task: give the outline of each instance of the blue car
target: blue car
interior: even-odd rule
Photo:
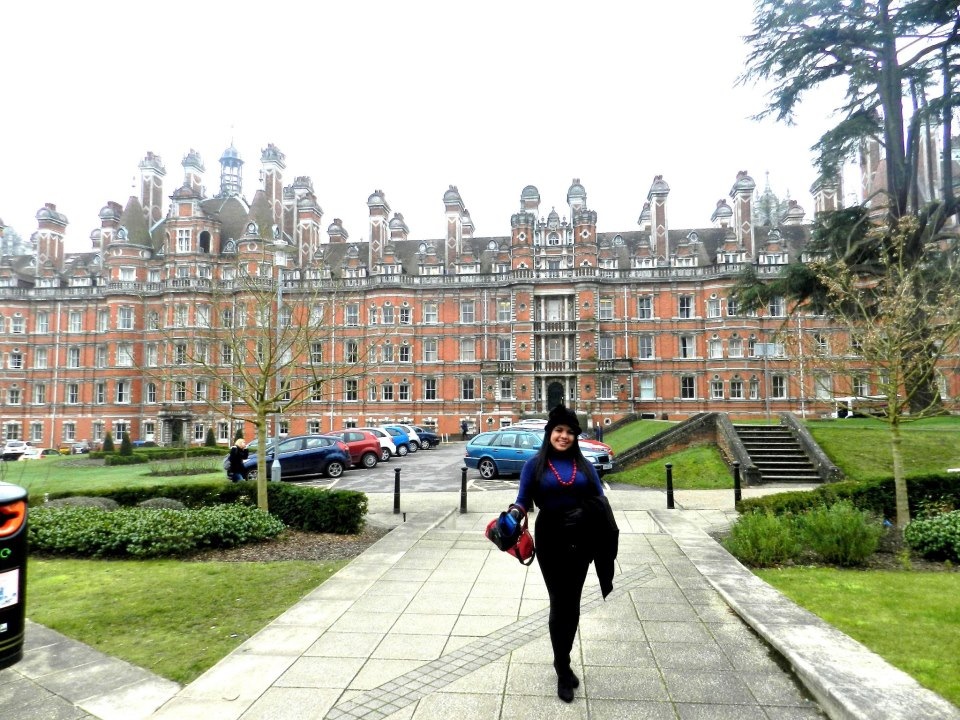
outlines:
[[[400,427],[389,425],[378,426],[383,430],[391,435],[396,447],[396,455],[402,457],[411,452],[416,452],[408,434]]]
[[[313,476],[324,475],[331,478],[338,478],[352,465],[348,446],[340,439],[322,435],[305,435],[287,438],[278,444],[281,480],[298,479]],[[256,480],[258,475],[257,456],[254,451],[244,463],[245,472],[248,480]],[[269,444],[266,451],[266,460],[268,481],[274,459],[273,445]]]
[[[467,467],[478,470],[482,478],[489,479],[504,475],[515,475],[519,474],[525,462],[537,453],[543,442],[543,430],[532,430],[528,428],[507,427],[500,430],[480,433],[469,441],[466,446],[464,462]],[[612,458],[607,452],[598,452],[585,447],[581,447],[584,457],[596,468],[599,476],[612,468]]]
[[[438,447],[441,439],[438,433],[430,429],[419,426],[413,426],[420,438],[421,444],[421,449],[428,449]]]

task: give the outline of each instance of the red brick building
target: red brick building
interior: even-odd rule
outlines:
[[[365,239],[352,240],[338,219],[326,225],[309,176],[284,185],[285,156],[271,144],[260,155],[262,183],[248,202],[243,195],[241,157],[232,146],[220,158],[220,191],[207,197],[201,156],[192,149],[183,160],[184,180],[168,197],[163,186],[167,172],[160,158],[149,152],[140,164],[141,192],[123,205],[107,202],[87,252],[67,254],[62,247],[68,220],[51,203],[38,211],[34,253],[3,256],[0,262],[0,429],[5,438],[24,438],[42,446],[128,433],[132,439],[202,441],[210,428],[221,442],[229,442],[237,428],[214,382],[186,382],[163,329],[172,322],[187,335],[204,321],[197,302],[232,285],[238,268],[272,276],[280,262],[264,262],[277,241],[289,248],[283,261],[290,290],[337,291],[336,332],[325,351],[330,361],[349,364],[356,344],[375,335],[372,362],[361,375],[338,380],[328,396],[284,416],[283,429],[294,434],[390,420],[435,426],[443,433],[457,433],[464,419],[474,432],[510,423],[564,402],[596,423],[609,423],[630,413],[675,419],[717,409],[738,418],[765,417],[787,409],[812,417],[833,411],[832,393],[869,394],[869,375],[839,379],[819,373],[789,348],[794,337],[828,345],[835,332],[818,316],[787,320],[789,308],[776,299],[763,313],[742,314],[730,296],[737,274],[749,264],[761,275],[776,275],[791,260],[802,258],[810,231],[796,202],[787,203],[772,224],[758,222],[756,185],[746,172],[738,172],[728,198],[718,202],[707,227],[680,230],[669,225],[669,186],[660,175],[654,179],[635,230],[600,232],[584,186],[576,178],[568,190],[564,212],[542,212],[539,192],[533,185],[523,188],[507,234],[478,237],[458,188],[451,185],[442,198],[448,228],[444,238],[415,239],[379,189],[368,197],[369,225]],[[831,185],[814,186],[815,213],[837,207],[842,189]],[[960,391],[956,374],[941,377],[943,395],[954,399]],[[167,369],[167,381],[146,368]]]

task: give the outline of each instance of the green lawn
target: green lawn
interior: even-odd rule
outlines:
[[[603,442],[609,445],[614,452],[618,454],[653,436],[658,434],[676,425],[678,423],[668,421],[648,420],[641,420],[627,425],[609,433],[605,433]]]
[[[960,705],[960,572],[933,572],[929,573],[845,570],[826,568],[787,568],[753,571],[759,576],[796,602],[871,649],[889,662],[956,705]]]
[[[733,489],[733,476],[715,445],[703,445],[693,447],[653,460],[637,465],[620,472],[606,475],[604,479],[608,482],[629,484],[643,487],[666,488],[666,463],[672,463],[673,488],[677,490],[700,489]]]
[[[28,566],[27,617],[96,648],[183,684],[191,681],[336,572],[345,563],[287,562],[260,563],[186,562],[175,560],[123,561],[54,559],[29,559]]]

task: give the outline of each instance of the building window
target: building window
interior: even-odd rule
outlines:
[[[743,399],[744,395],[743,382],[740,378],[735,378],[730,381],[730,399]]]
[[[475,400],[475,386],[473,378],[461,378],[460,387],[461,391],[460,396],[461,400]]]
[[[505,400],[513,400],[513,382],[511,378],[499,378],[499,385],[500,399]]]
[[[723,357],[723,342],[718,338],[711,338],[708,343],[708,357],[712,359],[718,359]]]
[[[438,305],[434,302],[428,302],[423,304],[423,320],[424,324],[438,324]]]
[[[225,403],[229,403],[233,401],[233,390],[231,386],[225,383],[221,383],[219,389],[219,397],[221,402]]]
[[[475,361],[476,358],[475,347],[476,342],[474,338],[462,338],[460,341],[460,361],[469,362]]]
[[[860,375],[852,376],[852,381],[851,385],[852,389],[853,396],[862,397],[870,395],[870,387],[865,376]]]
[[[423,380],[423,396],[424,400],[433,401],[437,400],[437,380],[434,378],[427,378]]]
[[[749,400],[759,400],[759,380],[755,377],[750,379],[749,384]]]
[[[508,361],[512,360],[512,339],[509,337],[498,337],[497,342],[498,352],[497,356],[499,361]]]
[[[350,363],[357,363],[359,360],[359,346],[357,341],[351,340],[345,341],[344,358],[345,362]]]
[[[351,303],[346,306],[345,313],[345,324],[352,327],[359,326],[360,312],[360,308],[358,303]]]
[[[401,307],[399,310],[399,323],[402,325],[412,325],[412,309],[408,307]]]
[[[813,336],[814,340],[816,354],[821,355],[825,355],[829,354],[829,344],[826,336],[818,333]]]
[[[104,382],[99,382],[94,385],[94,402],[97,404],[105,404],[106,400],[106,386]]]
[[[63,426],[63,437],[64,441],[68,442],[72,442],[76,440],[76,430],[75,423],[71,422],[66,422]]]
[[[598,313],[599,320],[614,320],[614,306],[612,298],[601,298],[599,302]]]
[[[768,314],[772,317],[785,317],[785,305],[784,298],[780,296],[772,297],[768,304]]]
[[[710,298],[707,302],[707,318],[719,318],[721,315],[721,307],[719,298]]]
[[[45,312],[41,312],[36,314],[35,323],[36,333],[49,333],[49,315]]]
[[[512,309],[510,300],[500,300],[497,304],[497,320],[501,323],[509,323],[512,318]]]
[[[460,303],[460,322],[466,324],[472,324],[476,322],[475,311],[475,302],[472,300],[462,300]]]
[[[392,402],[394,399],[394,387],[392,383],[384,383],[381,387],[381,396],[383,401],[388,402]]]
[[[46,403],[46,384],[38,384],[33,386],[33,403],[37,405],[42,405]]]
[[[21,427],[19,423],[11,422],[4,423],[4,440],[19,440],[21,437]]]
[[[682,319],[689,319],[693,317],[693,296],[685,295],[681,295],[678,299],[678,317]]]
[[[411,400],[411,386],[407,382],[402,382],[398,384],[398,400],[402,402],[407,402]]]
[[[186,402],[187,397],[186,388],[186,382],[181,380],[182,381],[174,381],[173,388],[173,401],[180,403]]]
[[[399,355],[399,362],[404,363],[408,363],[412,362],[412,350],[411,346],[405,344],[398,347]]]
[[[157,387],[155,383],[149,382],[146,386],[146,391],[145,395],[147,403],[151,403],[152,404],[157,402]]]
[[[600,399],[610,400],[615,399],[614,379],[610,378],[600,378],[598,385],[598,393]]]
[[[683,358],[696,358],[696,348],[694,335],[684,335],[679,337],[680,357]]]
[[[741,338],[734,336],[729,339],[728,344],[728,354],[730,358],[743,358],[743,342]]]
[[[225,342],[220,345],[220,361],[222,365],[229,365],[233,363],[234,359],[234,349],[230,343]]]
[[[76,347],[72,347],[68,349],[67,358],[67,368],[80,368],[80,348]]]
[[[114,437],[118,442],[122,442],[123,438],[129,433],[127,423],[120,421],[122,422],[115,422],[113,425]]]
[[[158,347],[154,344],[150,344],[144,347],[144,359],[146,367],[156,367],[158,363]]]
[[[118,381],[116,384],[116,402],[122,404],[129,403],[130,401],[129,383],[126,381]]]
[[[43,425],[40,423],[32,423],[30,427],[30,441],[35,444],[42,444],[43,438]]]
[[[385,305],[382,309],[383,324],[388,325],[395,325],[395,308],[391,305]]]
[[[614,340],[613,336],[607,335],[601,335],[598,340],[598,345],[597,349],[598,353],[598,358],[601,360],[610,360],[614,359]]]
[[[101,332],[105,332],[109,330],[109,323],[110,317],[109,310],[100,310],[97,314],[97,331]]]
[[[133,308],[123,307],[118,310],[118,328],[121,330],[129,330],[133,329],[134,323],[134,313]]]
[[[775,399],[785,399],[787,396],[787,376],[777,374],[772,376],[771,381],[771,396]]]
[[[9,365],[10,369],[18,370],[23,369],[24,365],[23,358],[23,354],[19,351],[14,351],[10,352],[9,359]]]
[[[95,367],[100,368],[105,368],[107,365],[107,346],[96,346],[95,351]]]
[[[69,383],[66,388],[65,401],[68,404],[74,405],[79,403],[79,384],[73,383]]]
[[[319,434],[321,431],[320,424],[320,420],[309,420],[307,423],[307,430],[308,434]]]
[[[638,299],[638,319],[651,319],[654,317],[653,312],[653,296],[643,296]]]
[[[189,253],[191,250],[191,228],[179,228],[177,231],[177,253]]]
[[[737,300],[732,297],[727,297],[727,316],[735,316],[739,314],[739,304]]]
[[[8,391],[7,401],[9,405],[21,405],[21,390],[18,388],[9,388]]]
[[[381,362],[386,363],[390,363],[394,362],[394,348],[389,342],[381,347]]]
[[[208,384],[204,381],[195,381],[195,390],[194,394],[196,399],[199,401],[206,401],[208,394]],[[289,397],[284,398],[282,396],[281,399],[289,400]],[[286,387],[285,381],[282,387]]]
[[[187,348],[185,344],[181,343],[174,344],[174,365],[184,365],[187,361]]]
[[[681,376],[681,399],[694,399],[697,397],[696,392],[695,376]]]
[[[313,364],[321,364],[323,361],[323,350],[322,343],[318,342],[312,342],[310,346],[310,362]]]
[[[723,381],[719,379],[713,379],[710,384],[711,392],[711,399],[716,400],[722,400],[724,397],[724,392]]]
[[[203,442],[205,438],[205,427],[203,423],[194,423],[193,428],[193,438],[195,442]]]
[[[654,352],[654,339],[653,335],[641,335],[639,338],[639,359],[652,359],[655,357]]]
[[[155,330],[159,329],[159,315],[156,311],[152,311],[147,314],[145,323],[146,329],[151,330]]]
[[[359,398],[359,389],[358,380],[354,379],[346,379],[344,383],[344,400],[347,402],[357,402]]]
[[[815,389],[815,397],[819,400],[830,400],[833,396],[833,392],[832,377],[820,375],[815,377],[814,383]]]
[[[48,353],[46,348],[37,348],[34,352],[34,367],[37,369],[46,369],[48,366]]]
[[[423,341],[423,358],[424,362],[429,362],[433,363],[438,362],[438,340],[435,338],[428,338]]]
[[[68,328],[70,332],[80,332],[83,330],[82,317],[82,313],[78,311],[70,311],[68,318]]]
[[[133,346],[129,343],[122,343],[117,346],[117,365],[121,367],[132,367],[134,363],[133,360]]]
[[[176,328],[182,328],[187,326],[188,320],[188,306],[181,304],[179,304],[174,307],[173,314],[173,326]]]

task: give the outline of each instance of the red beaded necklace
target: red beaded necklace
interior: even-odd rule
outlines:
[[[573,463],[572,472],[569,481],[564,481],[552,462],[548,460],[548,465],[555,476],[558,482],[562,486],[569,486],[573,484],[575,480],[577,472],[577,467],[576,463]]]

